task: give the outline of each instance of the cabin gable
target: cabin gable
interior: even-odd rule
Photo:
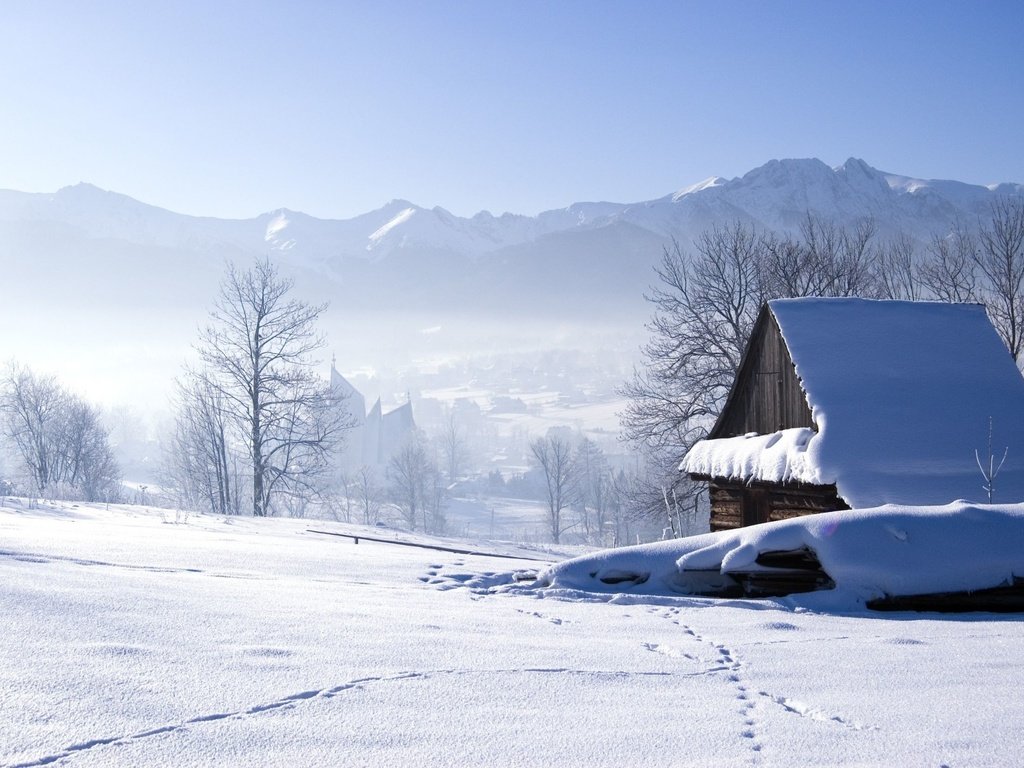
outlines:
[[[754,327],[733,386],[720,416],[707,438],[714,439],[754,433],[769,434],[785,429],[799,427],[816,428],[807,399],[796,372],[792,358],[775,317],[766,304],[762,310]]]

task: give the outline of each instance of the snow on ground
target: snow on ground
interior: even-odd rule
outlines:
[[[1017,616],[817,613],[793,601],[744,601],[592,592],[511,583],[512,572],[544,564],[427,550],[309,533],[308,528],[373,535],[370,530],[319,521],[229,519],[127,507],[46,506],[32,511],[17,504],[0,508],[0,666],[0,764],[5,766],[472,765],[487,766],[600,765],[1017,765],[1020,742],[1012,727],[1024,690],[1024,632]]]
[[[464,537],[484,537],[490,539],[522,541],[547,541],[550,537],[550,525],[547,519],[548,511],[546,503],[527,499],[513,499],[500,497],[467,498],[457,497],[449,500],[445,512],[448,530]]]

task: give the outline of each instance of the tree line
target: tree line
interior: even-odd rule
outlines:
[[[904,235],[882,240],[870,218],[850,228],[807,213],[797,234],[779,234],[740,222],[716,226],[698,235],[691,250],[676,242],[664,249],[648,299],[654,310],[640,365],[621,391],[629,401],[621,419],[624,436],[644,458],[644,469],[638,476],[633,503],[677,531],[696,507],[698,490],[676,471],[683,454],[712,426],[730,389],[760,308],[770,299],[816,296],[983,303],[993,324],[1015,361],[1020,362],[1024,345],[1024,200],[1002,197],[973,227],[958,221],[923,245]]]
[[[39,374],[12,361],[7,366],[0,383],[0,428],[27,479],[30,492],[39,498],[54,496],[74,500],[117,502],[121,495],[121,477],[99,409],[63,387],[54,376]]]
[[[594,441],[581,434],[574,435],[566,428],[552,428],[542,437],[530,442],[530,459],[541,485],[541,496],[546,505],[548,532],[554,544],[560,543],[566,533],[571,533],[579,540],[595,546],[619,546],[631,543],[632,535],[648,521],[647,511],[635,503],[638,477],[636,473],[612,466],[604,452]],[[685,526],[683,532],[693,532],[692,521],[679,519],[679,523]]]

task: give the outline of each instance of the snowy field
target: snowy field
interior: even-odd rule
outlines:
[[[316,521],[227,519],[134,508],[45,507],[30,511],[13,502],[0,509],[0,676],[0,765],[155,766],[449,765],[470,766],[1020,765],[1022,737],[1013,725],[1024,701],[1024,625],[1017,616],[814,612],[794,600],[748,601],[605,593],[510,584],[512,571],[545,567],[542,562],[450,553],[308,533],[307,529],[356,532],[358,527]],[[485,542],[448,542],[480,550]],[[414,536],[362,529],[365,535]],[[522,557],[547,557],[521,549]]]

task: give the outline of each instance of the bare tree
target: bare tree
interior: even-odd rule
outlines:
[[[312,355],[324,345],[314,326],[326,305],[312,306],[288,297],[294,283],[281,277],[268,260],[260,260],[244,273],[229,265],[206,329],[201,333],[198,350],[209,371],[210,381],[223,399],[225,412],[248,449],[253,516],[272,514],[276,495],[291,496],[290,505],[317,492],[330,468],[329,457],[348,425],[336,394],[312,372]]]
[[[705,433],[709,421],[716,416],[730,388],[761,305],[768,298],[762,267],[765,241],[753,229],[737,223],[730,228],[714,228],[699,239],[693,259],[676,243],[664,250],[661,265],[655,270],[659,281],[648,296],[656,311],[648,326],[652,336],[642,350],[643,365],[621,391],[629,399],[622,421],[626,437],[634,443],[656,449],[670,447],[678,456]]]
[[[428,473],[426,486],[425,507],[425,530],[435,534],[445,534],[447,523],[445,512],[449,494],[444,474],[434,462],[428,464]]]
[[[621,417],[624,434],[647,463],[662,462],[658,467],[651,466],[636,482],[649,482],[642,501],[634,496],[629,501],[645,514],[664,520],[658,501],[665,486],[686,498],[694,491],[688,479],[677,471],[679,461],[692,444],[704,435],[717,416],[730,389],[760,308],[771,297],[770,278],[765,266],[773,252],[780,259],[799,259],[796,251],[783,252],[779,239],[762,235],[738,222],[729,227],[712,229],[698,239],[694,254],[686,254],[677,243],[664,251],[661,265],[655,270],[659,280],[648,296],[656,311],[648,326],[652,336],[642,350],[643,364],[621,390],[629,401]],[[805,285],[805,278],[793,270],[788,276],[794,286]]]
[[[379,483],[376,470],[371,465],[363,464],[357,469],[354,479],[353,495],[362,511],[364,525],[372,525],[376,520],[384,493],[383,489]]]
[[[939,301],[955,303],[977,301],[976,240],[969,230],[957,221],[948,234],[934,236],[928,247],[930,259],[922,263],[918,270],[920,283],[932,297]]]
[[[877,228],[872,219],[864,219],[851,229],[841,227],[830,221],[808,212],[801,223],[799,237],[781,236],[769,233],[762,235],[764,294],[769,298],[787,298],[807,296],[841,297],[850,296],[872,296],[880,292],[875,282],[877,255],[872,245]]]
[[[432,475],[434,471],[422,440],[417,437],[410,440],[390,458],[387,468],[389,495],[399,508],[406,523],[414,531],[419,524],[426,531],[430,531],[431,499],[433,488]]]
[[[875,251],[872,246],[877,230],[875,222],[869,218],[860,220],[852,229],[843,229],[841,235],[841,246],[836,269],[837,279],[831,292],[822,295],[841,297],[877,297],[879,292],[874,280],[876,271],[875,262]]]
[[[608,516],[611,493],[610,487],[611,483],[607,460],[601,448],[591,439],[582,435],[576,443],[573,460],[576,470],[575,474],[576,486],[574,496],[584,534],[588,542],[602,545],[608,524]]]
[[[60,451],[63,457],[61,475],[62,480],[71,486],[85,501],[112,501],[120,496],[121,474],[109,442],[108,432],[102,421],[99,409],[73,396],[68,396],[67,407]]]
[[[975,255],[975,264],[985,280],[982,293],[992,321],[1015,361],[1019,360],[1024,342],[1024,200],[1017,198],[1001,198],[992,204],[990,220],[981,226],[978,236],[979,248]]]
[[[882,299],[915,301],[921,298],[922,288],[920,277],[920,270],[917,264],[917,250],[914,240],[905,234],[900,234],[879,247],[875,259],[875,284]]]
[[[232,428],[224,397],[206,372],[189,372],[178,383],[175,426],[170,450],[166,452],[168,485],[177,490],[179,506],[188,509],[206,508],[210,512],[218,514],[237,514],[240,510],[238,476],[233,470],[237,465],[237,455],[231,443],[230,433]]]
[[[553,542],[558,544],[563,533],[575,525],[563,520],[563,511],[571,503],[576,475],[576,469],[573,460],[571,443],[558,435],[550,435],[531,441],[530,448],[533,459],[543,475],[548,511],[549,527]]]
[[[43,498],[49,486],[59,478],[59,440],[66,403],[66,395],[52,376],[38,376],[29,369],[10,363],[4,381],[2,406],[5,419],[5,434],[12,442],[30,478],[36,495]]]
[[[817,261],[818,253],[808,248],[797,239],[769,234],[763,238],[764,253],[762,261],[763,267],[764,294],[780,298],[786,298],[821,294],[830,279]]]
[[[447,478],[449,483],[455,482],[459,475],[467,456],[465,433],[458,419],[454,410],[449,408],[445,416],[438,439]]]

